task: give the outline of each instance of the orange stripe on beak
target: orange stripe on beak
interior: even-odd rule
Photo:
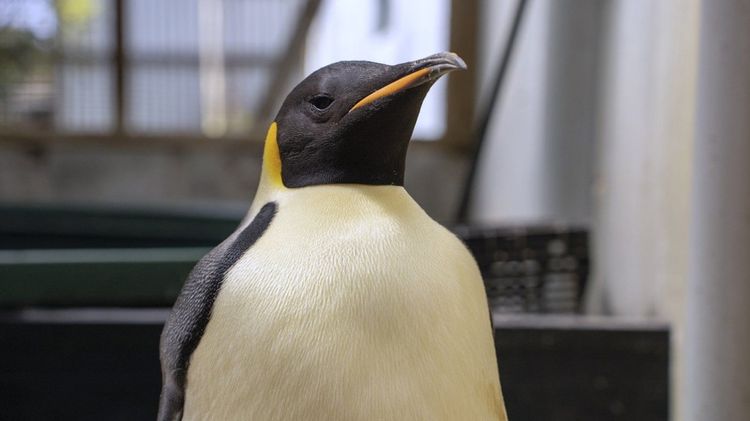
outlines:
[[[358,108],[369,104],[380,98],[394,94],[407,88],[428,74],[431,68],[422,68],[399,79],[373,92],[356,103],[349,111],[350,112]]]

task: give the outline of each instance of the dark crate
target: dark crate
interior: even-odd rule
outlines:
[[[459,227],[455,229],[456,234],[463,239],[476,258],[484,279],[490,305],[494,311],[502,313],[572,313],[580,312],[583,293],[589,272],[588,233],[585,229],[553,226],[502,228]]]

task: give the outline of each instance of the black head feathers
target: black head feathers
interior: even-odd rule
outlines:
[[[281,161],[281,172],[284,185],[291,188],[322,184],[345,183],[380,185],[402,185],[407,147],[423,101],[432,84],[442,75],[452,70],[465,69],[463,61],[454,53],[440,53],[426,58],[393,66],[365,61],[348,61],[335,63],[317,70],[295,87],[285,100],[275,120],[278,126],[277,139]]]

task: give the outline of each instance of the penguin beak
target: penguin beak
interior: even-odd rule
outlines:
[[[442,52],[422,59],[393,66],[393,70],[396,75],[395,79],[361,99],[348,111],[350,113],[356,109],[372,103],[377,100],[397,93],[408,89],[428,83],[433,83],[442,76],[454,70],[464,70],[468,68],[465,63],[457,54],[450,52]]]

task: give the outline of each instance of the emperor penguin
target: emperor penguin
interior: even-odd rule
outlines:
[[[442,53],[395,66],[363,61],[340,61],[313,72],[289,93],[266,135],[259,187],[247,215],[236,231],[199,261],[187,279],[164,328],[160,346],[163,382],[158,421],[309,420],[314,421],[411,420],[506,420],[487,301],[482,279],[475,260],[459,239],[428,216],[403,188],[406,151],[425,95],[439,76],[466,66],[455,53]]]

